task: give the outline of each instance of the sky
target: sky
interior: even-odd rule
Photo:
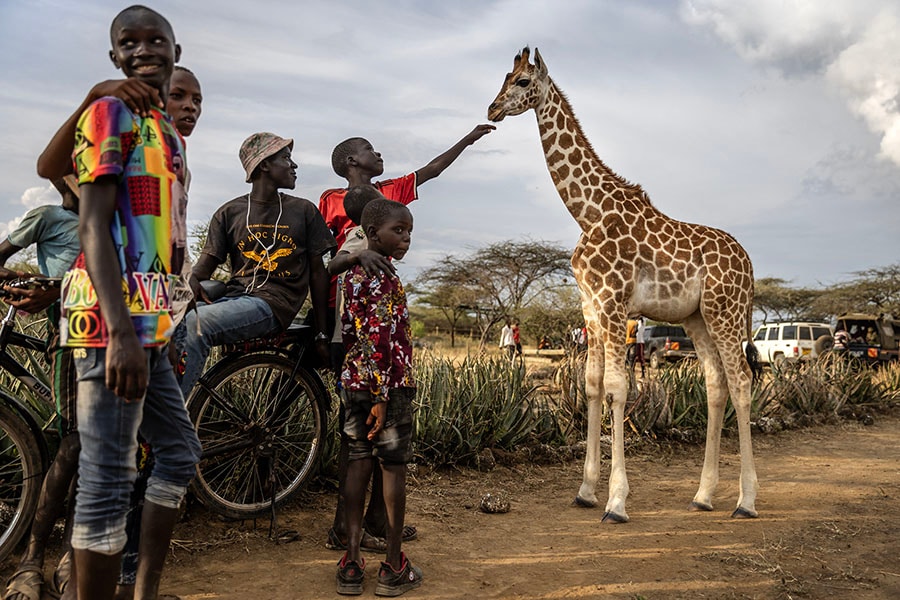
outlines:
[[[196,72],[204,91],[203,113],[187,147],[192,180],[188,217],[192,224],[205,223],[220,204],[248,192],[238,157],[239,144],[252,132],[269,131],[294,139],[300,178],[293,193],[316,203],[323,189],[344,186],[329,164],[332,147],[347,137],[364,136],[383,154],[386,177],[404,175],[426,164],[482,122],[518,50],[538,47],[554,81],[566,93],[591,143],[608,167],[646,190],[655,206],[674,219],[713,226],[732,233],[749,251],[756,278],[775,277],[799,287],[822,287],[848,280],[854,272],[900,263],[900,4],[895,0],[629,0],[393,0],[389,1],[283,0],[151,0],[146,4],[169,18],[182,49],[181,64]],[[58,127],[74,111],[94,83],[122,76],[109,61],[109,23],[125,3],[101,0],[0,0],[0,213],[0,236],[5,236],[29,208],[59,201],[56,191],[35,173],[35,160]],[[573,248],[580,232],[555,191],[545,165],[533,112],[505,119],[495,131],[467,149],[441,176],[422,185],[412,209],[415,220],[412,248],[399,270],[406,280],[444,257],[505,240],[541,239]]]

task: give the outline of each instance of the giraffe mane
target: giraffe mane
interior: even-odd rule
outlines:
[[[601,169],[605,170],[612,178],[624,188],[631,192],[635,195],[635,199],[646,202],[648,205],[653,206],[649,196],[640,184],[634,183],[628,180],[615,172],[601,159],[584,132],[583,128],[574,111],[568,98],[562,89],[557,85],[553,79],[548,76],[548,79],[551,85],[560,96],[562,105],[573,120],[575,124],[577,133],[580,138],[579,147],[588,153],[591,159],[599,165]]]

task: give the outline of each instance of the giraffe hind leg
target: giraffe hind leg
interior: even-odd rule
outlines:
[[[707,430],[704,460],[698,489],[689,506],[690,511],[713,511],[712,500],[719,477],[719,466],[721,433],[727,396],[727,389],[723,365],[715,344],[699,311],[684,321],[685,328],[692,340],[699,360],[703,368],[707,397]]]
[[[602,405],[603,388],[602,383],[603,371],[602,360],[599,349],[592,345],[589,347],[585,367],[585,378],[587,401],[587,415],[588,421],[586,443],[587,444],[582,483],[574,501],[574,505],[585,508],[595,508],[599,503],[596,494],[596,488],[600,475],[601,448],[600,443],[601,428],[603,416]]]

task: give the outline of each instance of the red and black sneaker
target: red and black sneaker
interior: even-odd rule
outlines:
[[[375,592],[376,596],[383,596],[394,597],[399,596],[410,590],[417,588],[421,585],[423,578],[422,570],[412,565],[403,553],[401,553],[401,568],[399,572],[394,570],[392,566],[382,561],[378,576],[378,583]]]
[[[348,555],[345,553],[338,565],[338,570],[336,576],[336,585],[338,594],[347,595],[361,595],[363,592],[363,587],[365,576],[365,560],[361,559],[361,564],[355,561],[348,560]]]

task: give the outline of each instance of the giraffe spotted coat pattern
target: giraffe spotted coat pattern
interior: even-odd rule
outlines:
[[[595,491],[600,473],[600,431],[603,401],[611,407],[613,440],[609,493],[603,522],[619,523],[628,521],[625,503],[629,490],[624,462],[624,410],[628,384],[625,356],[626,318],[640,314],[652,320],[684,324],[703,366],[708,396],[708,431],[699,488],[690,506],[695,510],[712,510],[712,498],[718,479],[720,441],[726,401],[730,394],[736,412],[741,454],[740,492],[734,517],[756,517],[755,501],[758,487],[750,437],[751,363],[755,354],[750,335],[754,279],[749,255],[731,235],[715,228],[673,220],[654,207],[641,187],[622,178],[601,161],[583,132],[568,101],[550,77],[537,48],[531,64],[529,47],[518,54],[487,114],[493,122],[534,109],[547,166],[559,195],[582,231],[571,262],[579,288],[589,344],[585,375],[588,399],[588,435],[584,477],[575,502],[582,506],[597,506]],[[741,342],[750,342],[745,356]]]

